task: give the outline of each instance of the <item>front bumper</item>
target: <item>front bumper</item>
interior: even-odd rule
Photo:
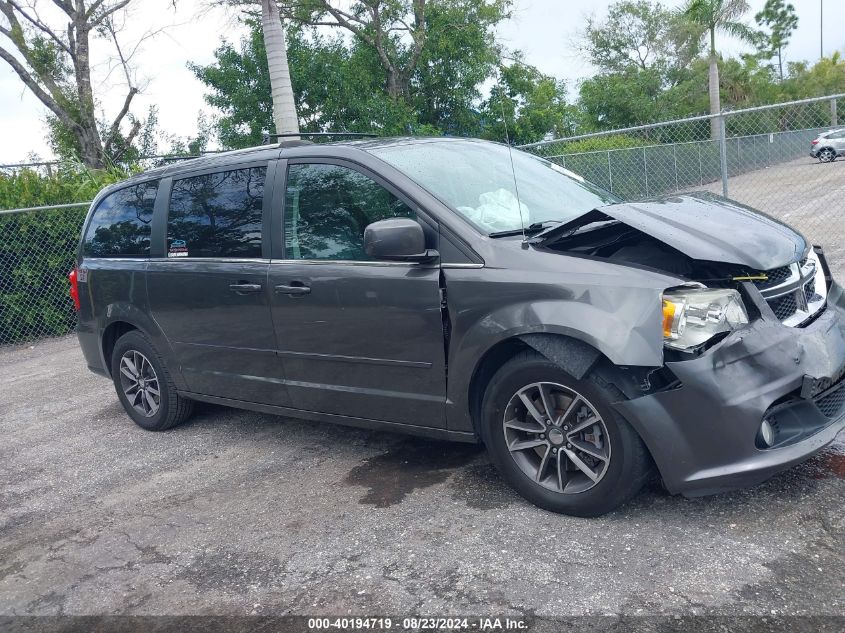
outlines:
[[[669,492],[693,496],[705,495],[757,484],[774,474],[802,462],[831,442],[845,426],[845,382],[841,378],[845,362],[845,294],[838,284],[831,285],[826,310],[806,328],[790,328],[761,318],[742,331],[737,331],[696,359],[666,364],[682,386],[615,404],[618,410],[632,423],[650,450]],[[783,430],[773,448],[759,448],[758,434],[762,420],[771,416],[782,421]],[[835,384],[816,395],[811,388],[826,380]],[[833,395],[822,403],[821,397]]]

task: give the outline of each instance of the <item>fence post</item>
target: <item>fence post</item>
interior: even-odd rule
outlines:
[[[723,197],[728,197],[728,170],[727,159],[726,136],[726,118],[723,112],[718,116],[720,125],[719,130],[720,156],[721,169],[722,191]]]
[[[645,146],[643,146],[642,150],[643,156],[644,176],[645,192],[647,198],[649,194],[648,182],[646,154],[645,150]]]
[[[673,161],[674,165],[675,187],[675,191],[679,190],[678,168],[677,159],[677,145],[673,143]]]
[[[836,98],[832,98],[830,102],[831,116],[831,123],[832,127],[838,127],[837,106],[837,102]]]
[[[703,171],[701,151],[701,143],[700,140],[697,144],[698,154],[699,174],[700,186],[703,186]]]
[[[613,191],[613,186],[612,173],[610,156],[610,152],[607,150],[607,159],[608,173],[609,185],[609,189],[612,194]]]

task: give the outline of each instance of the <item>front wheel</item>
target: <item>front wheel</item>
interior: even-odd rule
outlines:
[[[625,397],[610,385],[590,375],[579,381],[537,352],[522,352],[503,365],[488,384],[482,407],[481,431],[492,461],[505,480],[521,495],[538,506],[551,511],[583,517],[599,516],[620,506],[639,492],[651,474],[652,462],[640,437],[610,404]]]

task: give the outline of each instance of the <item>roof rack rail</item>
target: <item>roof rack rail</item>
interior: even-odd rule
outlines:
[[[263,134],[263,144],[267,144],[273,139],[282,140],[288,138],[293,138],[298,139],[301,137],[346,137],[369,138],[374,138],[379,135],[369,133],[339,132],[316,132],[314,133],[304,132],[298,133],[268,134]]]
[[[367,137],[377,137],[377,135],[372,133],[339,132],[317,132],[313,133],[305,132],[301,132],[297,133],[269,134],[266,137],[273,138],[298,137],[303,136],[326,137],[342,136]]]

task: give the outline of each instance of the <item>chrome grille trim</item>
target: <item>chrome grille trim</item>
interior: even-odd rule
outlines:
[[[809,255],[798,262],[768,272],[776,283],[772,286],[770,280],[758,282],[757,287],[763,297],[769,304],[778,319],[787,327],[798,327],[825,307],[827,295],[827,285],[818,255],[811,251]],[[789,274],[785,275],[784,269],[788,269]]]

